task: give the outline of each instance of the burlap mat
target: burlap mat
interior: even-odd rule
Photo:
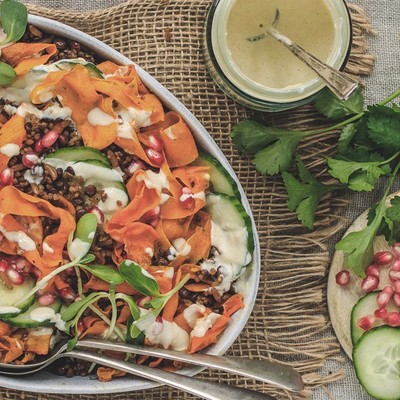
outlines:
[[[50,10],[31,6],[31,12],[72,25],[100,39],[136,62],[169,89],[192,111],[214,138],[233,166],[249,198],[258,228],[262,252],[261,282],[254,311],[244,331],[227,354],[235,356],[247,356],[265,359],[276,359],[294,366],[303,374],[307,389],[301,396],[278,390],[251,380],[219,372],[204,372],[202,378],[242,385],[256,390],[268,392],[280,399],[295,399],[309,397],[313,388],[343,378],[343,371],[337,371],[324,378],[319,374],[326,360],[339,358],[339,345],[331,333],[326,303],[326,276],[329,259],[326,243],[344,224],[337,211],[346,204],[339,199],[326,198],[318,211],[316,229],[311,233],[302,228],[294,214],[287,211],[285,191],[281,179],[258,176],[248,159],[240,158],[232,146],[229,136],[232,126],[239,121],[252,115],[249,111],[230,100],[216,86],[208,75],[204,65],[201,48],[202,29],[210,0],[132,0],[115,7],[90,13],[83,13]],[[355,39],[348,71],[357,76],[367,75],[372,69],[373,57],[366,55],[365,36],[370,30],[363,11],[351,5]],[[324,178],[326,171],[321,171],[323,157],[331,153],[335,146],[337,133],[321,135],[304,143],[301,152],[306,164]],[[300,129],[321,126],[326,122],[310,105],[297,110],[263,117],[268,123]],[[90,396],[73,396],[74,399],[120,400],[125,399],[192,399],[197,398],[165,387],[144,392]],[[0,398],[17,399],[71,399],[71,396],[31,394],[2,389]]]

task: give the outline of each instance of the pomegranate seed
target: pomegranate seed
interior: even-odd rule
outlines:
[[[59,138],[59,134],[58,132],[54,130],[51,130],[48,132],[42,137],[41,141],[44,148],[48,148],[52,146],[58,139]]]
[[[386,316],[385,321],[389,326],[394,327],[399,327],[400,325],[400,313],[396,312],[391,312]]]
[[[400,294],[400,281],[397,280],[393,282],[393,287],[395,292]]]
[[[33,266],[26,258],[22,257],[19,257],[14,261],[15,269],[18,271],[26,274],[31,272],[31,270]]]
[[[156,227],[158,223],[159,219],[160,208],[158,207],[155,208],[145,213],[142,217],[143,222],[148,224],[152,226],[152,227]]]
[[[392,287],[390,286],[385,286],[383,290],[378,294],[377,299],[378,306],[380,309],[385,308],[388,304],[392,296],[394,291]]]
[[[365,272],[367,276],[373,276],[379,278],[380,276],[380,271],[379,267],[373,264],[367,268]]]
[[[389,273],[389,277],[392,282],[395,282],[396,280],[400,280],[400,271],[395,271],[391,269],[390,269]]]
[[[374,315],[376,318],[381,319],[385,319],[388,313],[387,309],[386,308],[383,308],[375,310]]]
[[[43,145],[42,140],[39,140],[35,143],[34,148],[35,152],[39,154],[44,150],[44,146]]]
[[[366,293],[376,290],[379,285],[379,278],[378,278],[374,276],[368,276],[364,278],[361,284],[361,289]]]
[[[97,207],[94,207],[88,211],[93,214],[97,217],[97,223],[101,225],[102,223],[103,225],[105,221],[105,217],[103,212]]]
[[[357,323],[358,326],[362,329],[366,331],[370,330],[372,327],[375,321],[375,320],[374,316],[370,315],[368,315],[368,316],[360,318]]]
[[[341,270],[343,271],[338,272],[335,277],[336,279],[336,283],[341,286],[344,287],[348,286],[348,285],[350,282],[350,275],[349,271],[345,270]]]
[[[145,152],[149,159],[152,165],[159,167],[163,164],[164,160],[164,156],[162,152],[157,151],[151,148],[146,147],[145,150]]]
[[[393,261],[394,257],[392,253],[388,251],[381,251],[383,252],[378,252],[375,254],[373,259],[375,264],[386,266],[384,265],[388,265]]]
[[[5,272],[8,278],[11,282],[11,283],[15,285],[19,285],[23,284],[25,279],[22,273],[19,272],[12,268],[10,268]]]
[[[63,299],[68,301],[73,300],[76,298],[76,294],[73,289],[69,287],[65,287],[59,291],[60,297],[64,298]]]
[[[47,306],[53,304],[55,299],[54,298],[53,294],[49,293],[44,293],[46,294],[41,295],[38,299],[39,304],[43,306]]]
[[[400,257],[400,242],[396,242],[392,247],[394,255],[397,257]]]
[[[0,175],[0,183],[5,186],[12,185],[13,183],[14,173],[12,169],[10,168],[5,168]]]
[[[133,175],[136,171],[141,169],[144,170],[146,169],[145,165],[142,161],[138,160],[133,162],[127,167],[128,172]]]
[[[0,272],[5,272],[10,268],[10,264],[5,260],[1,260],[0,263]]]
[[[182,190],[182,194],[180,197],[180,201],[185,208],[191,210],[193,210],[195,206],[195,199],[193,198],[193,194],[190,188],[186,187],[183,187]]]
[[[395,271],[400,271],[400,259],[396,259],[391,266],[391,269]]]
[[[399,293],[395,293],[393,296],[393,300],[395,304],[399,309],[400,307],[400,295]]]
[[[148,138],[148,146],[152,149],[158,152],[162,152],[162,151],[164,148],[164,143],[161,137],[156,136],[152,135],[149,135]]]
[[[31,168],[38,164],[40,160],[37,154],[30,152],[32,153],[27,153],[22,156],[22,161],[23,165],[27,167],[27,168]]]

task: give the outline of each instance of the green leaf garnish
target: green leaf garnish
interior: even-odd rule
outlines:
[[[82,216],[79,220],[77,224],[73,240],[67,244],[68,254],[71,260],[80,260],[85,257],[89,250],[93,242],[95,235],[97,227],[97,217],[91,213],[87,213]]]
[[[22,4],[16,1],[12,0],[3,0],[0,6],[0,14],[1,24],[3,28],[7,35],[6,39],[0,45],[12,42],[16,42],[24,35],[26,28],[27,24],[28,16],[27,8]]]
[[[82,268],[90,272],[90,273],[108,283],[121,284],[124,282],[124,279],[116,269],[109,266],[101,265],[86,265],[82,266]]]
[[[319,95],[314,104],[315,106],[322,114],[331,119],[338,119],[343,118],[347,116],[356,115],[362,113],[364,105],[363,97],[361,87],[353,93],[349,99],[345,101],[341,100],[328,89],[325,90]]]
[[[9,86],[12,84],[16,77],[16,73],[14,69],[6,63],[0,62],[0,86],[4,87]]]
[[[322,196],[329,191],[339,188],[336,186],[331,186],[325,185],[317,181],[306,168],[300,158],[297,159],[297,164],[301,181],[297,180],[293,175],[287,172],[283,172],[283,178],[288,194],[288,208],[292,211],[296,211],[298,218],[307,228],[312,229],[314,222],[316,209]]]
[[[125,260],[120,264],[119,269],[120,273],[123,278],[129,285],[142,294],[146,296],[160,296],[159,286],[156,280],[148,272],[135,262],[129,260]]]

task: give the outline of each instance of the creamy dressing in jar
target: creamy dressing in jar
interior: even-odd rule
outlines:
[[[288,86],[301,85],[318,77],[312,70],[275,39],[268,35],[263,39],[256,41],[248,41],[247,38],[265,32],[274,20],[276,9],[280,10],[280,17],[277,29],[303,48],[322,60],[327,61],[333,49],[335,37],[335,29],[332,16],[324,0],[267,0],[237,0],[231,11],[226,25],[228,46],[233,60],[239,69],[250,79],[262,85],[274,88],[284,88]]]

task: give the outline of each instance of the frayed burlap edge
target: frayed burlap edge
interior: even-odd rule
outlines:
[[[294,214],[288,211],[286,191],[280,177],[262,177],[255,172],[250,160],[241,158],[233,148],[228,135],[233,125],[243,119],[255,115],[276,126],[298,129],[308,129],[326,126],[327,122],[310,104],[294,111],[270,115],[253,113],[234,103],[217,88],[205,70],[200,47],[203,24],[210,0],[176,0],[165,1],[133,0],[111,8],[88,13],[70,12],[31,6],[30,12],[72,25],[98,38],[134,60],[174,93],[199,119],[214,138],[230,161],[243,185],[252,207],[259,233],[262,252],[261,280],[256,305],[245,329],[227,354],[235,356],[245,356],[276,360],[292,365],[302,374],[307,388],[302,394],[294,394],[230,374],[205,371],[201,376],[211,380],[240,385],[256,390],[267,392],[279,399],[299,399],[309,397],[313,389],[343,378],[344,372],[340,369],[327,376],[321,376],[321,371],[327,360],[341,360],[338,342],[331,332],[326,302],[326,279],[329,256],[327,241],[347,223],[340,215],[347,202],[335,196],[327,196],[318,208],[315,229],[311,232],[304,229]],[[108,395],[41,395],[4,389],[0,391],[0,398],[53,400],[72,399],[120,400],[125,399],[192,399],[196,397],[165,387],[146,391]],[[374,59],[367,51],[365,36],[374,32],[361,8],[350,5],[353,23],[354,42],[346,72],[360,78],[371,73]],[[339,132],[330,132],[303,142],[300,147],[300,155],[308,167],[323,181],[329,180],[323,158],[334,152]]]

